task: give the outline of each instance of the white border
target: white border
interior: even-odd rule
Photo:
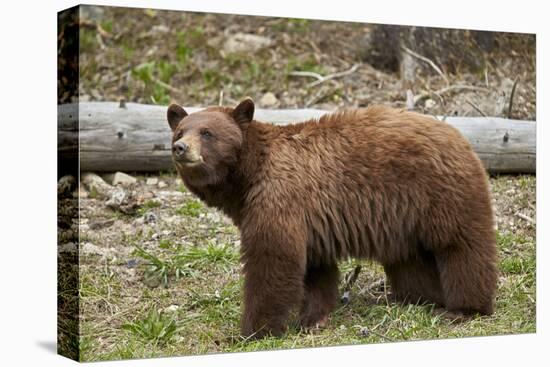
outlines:
[[[5,366],[18,365],[63,366],[75,364],[51,351],[56,337],[56,101],[56,11],[78,4],[73,1],[30,2],[22,1],[4,3],[0,12],[2,47],[0,88],[2,95],[2,127],[0,131],[0,194],[1,289],[0,359]],[[545,145],[550,121],[547,104],[542,103],[548,99],[549,35],[544,1],[524,0],[520,2],[466,0],[442,1],[398,0],[370,2],[345,0],[331,1],[293,1],[195,0],[181,1],[158,0],[154,2],[128,1],[95,1],[99,5],[114,5],[257,15],[286,16],[322,19],[449,27],[537,33],[537,103],[538,136],[537,219],[547,216],[548,200],[543,188],[548,180],[541,164],[548,155]],[[548,238],[548,228],[539,225],[537,240],[537,334],[341,347],[187,357],[100,363],[95,365],[124,366],[167,366],[182,365],[209,366],[294,365],[298,364],[339,366],[380,365],[466,366],[484,364],[500,366],[542,365],[548,353],[544,353],[543,341],[548,334],[547,270],[549,252],[545,243]]]

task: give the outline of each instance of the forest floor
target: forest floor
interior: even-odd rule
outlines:
[[[132,184],[119,186],[81,187],[80,212],[80,358],[84,361],[355,344],[536,332],[535,256],[536,178],[531,175],[506,175],[490,177],[497,220],[500,273],[495,314],[458,324],[431,312],[433,305],[401,305],[388,302],[384,290],[372,287],[385,279],[381,266],[370,262],[351,260],[340,263],[343,276],[360,263],[364,266],[352,291],[352,300],[332,313],[327,328],[310,333],[293,326],[284,337],[247,341],[239,336],[242,276],[239,270],[239,232],[223,214],[205,206],[187,190],[173,172],[152,175],[132,174],[137,180]],[[123,8],[101,9],[89,9],[80,42],[80,101],[124,100],[165,105],[172,101],[188,106],[234,104],[245,96],[252,96],[260,108],[314,107],[329,110],[380,103],[396,107],[405,107],[406,91],[397,73],[383,72],[362,61],[356,45],[371,31],[365,24],[169,12]],[[534,52],[519,49],[487,55],[489,61],[484,71],[447,74],[448,83],[438,75],[419,75],[412,91],[419,99],[414,109],[427,114],[472,116],[487,115],[505,116],[508,105],[502,105],[502,97],[519,77],[512,112],[512,118],[536,120]],[[132,202],[127,208],[109,204],[111,190],[121,190]],[[349,73],[311,86],[318,79],[304,74],[323,76],[345,71]],[[253,41],[243,41],[239,33],[258,35]],[[60,247],[60,253],[75,250],[69,245]],[[461,87],[445,90],[449,85]]]

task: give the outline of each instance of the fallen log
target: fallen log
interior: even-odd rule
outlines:
[[[166,106],[127,103],[123,105],[113,102],[86,102],[78,104],[58,105],[58,151],[60,162],[73,161],[79,158],[80,171],[150,171],[173,170],[170,147],[171,132],[166,121]],[[442,120],[458,128],[470,142],[490,173],[536,173],[536,122],[515,120],[492,117],[447,117]],[[328,112],[314,109],[274,110],[257,109],[255,113],[256,120],[282,125],[318,117]],[[190,114],[202,108],[185,108]]]

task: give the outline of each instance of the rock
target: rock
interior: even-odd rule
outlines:
[[[161,181],[159,182],[158,183],[158,187],[162,189],[162,188],[166,188],[168,185],[165,183],[167,182]]]
[[[173,305],[166,307],[163,311],[168,313],[172,313],[177,311],[179,308],[179,306],[177,305]]]
[[[171,30],[166,25],[162,24],[158,25],[156,25],[151,28],[151,33],[152,35],[159,34],[167,33]]]
[[[436,102],[435,101],[431,99],[427,99],[425,102],[425,107],[426,109],[430,109],[434,107],[436,104]]]
[[[90,255],[98,255],[102,257],[106,257],[112,255],[114,249],[110,248],[105,248],[97,246],[92,243],[88,242],[85,242],[81,244],[80,248],[80,252],[81,254]]]
[[[183,184],[183,180],[180,178],[176,178],[175,182],[176,186],[177,184],[178,186]]]
[[[112,192],[110,199],[106,202],[107,207],[115,208],[115,209],[119,207],[123,204],[126,199],[127,195],[125,191],[121,189]]]
[[[207,213],[206,216],[207,219],[213,222],[221,222],[222,220],[222,218],[220,214],[215,212],[211,213]],[[203,214],[201,212],[201,214],[199,217]]]
[[[86,189],[89,191],[89,196],[93,198],[93,197],[97,196],[102,197],[109,197],[112,193],[114,189],[112,186],[107,183],[99,176],[93,173],[86,173],[81,176],[81,181]]]
[[[139,205],[134,195],[128,193],[121,188],[117,188],[111,195],[109,199],[106,203],[106,206],[110,208],[130,215],[134,214],[139,207]]]
[[[61,177],[58,182],[57,189],[58,196],[61,196],[70,194],[73,190],[76,184],[76,182],[75,178],[71,175],[68,175]]]
[[[136,195],[136,200],[139,205],[143,205],[145,202],[146,201],[154,198],[154,194],[151,192],[144,192],[146,193],[141,193]]]
[[[163,219],[164,221],[165,222],[169,224],[174,224],[182,221],[182,219],[181,217],[177,215],[174,215]]]
[[[140,226],[144,224],[145,222],[144,217],[138,217],[140,218],[136,218],[133,222],[134,225],[136,226]]]
[[[273,93],[269,92],[263,95],[259,102],[261,106],[266,107],[272,107],[278,104],[278,102],[279,102],[277,98]]]
[[[162,200],[172,200],[179,199],[185,195],[181,192],[177,191],[159,191],[158,193],[157,191],[157,196]]]
[[[158,178],[154,177],[151,177],[146,180],[146,185],[153,186],[157,185],[159,181]]]
[[[368,337],[370,334],[370,332],[368,328],[366,327],[360,327],[359,332],[358,330],[358,335],[364,337]]]
[[[58,253],[69,252],[67,253],[72,253],[76,252],[77,248],[76,243],[70,242],[59,246],[58,247]]]
[[[144,219],[144,223],[153,223],[157,222],[158,218],[158,217],[155,213],[151,212],[146,212],[143,217]]]
[[[85,188],[81,185],[79,185],[79,189],[78,190],[73,192],[72,196],[75,198],[78,198],[83,199],[88,198],[88,193]]]
[[[96,220],[89,223],[89,228],[92,230],[96,230],[109,227],[110,226],[114,224],[115,220],[113,219],[109,219],[107,220]]]
[[[270,38],[262,36],[254,35],[255,34],[236,33],[228,38],[223,46],[223,50],[227,53],[239,53],[254,52],[266,47],[270,46],[273,42]]]
[[[122,172],[116,172],[113,177],[112,185],[117,186],[115,185],[129,186],[134,185],[137,181],[137,179],[129,175]]]

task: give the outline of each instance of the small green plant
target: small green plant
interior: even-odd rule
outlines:
[[[170,277],[174,277],[178,279],[184,276],[190,276],[195,274],[194,269],[176,257],[166,258],[168,259],[162,259],[150,253],[138,246],[136,246],[135,255],[140,257],[149,262],[147,270],[145,272],[145,282],[153,286],[161,284],[165,287],[168,286]]]
[[[112,33],[113,27],[113,25],[112,20],[105,20],[101,22],[101,28],[104,30],[109,33]]]
[[[154,342],[156,344],[164,344],[172,338],[178,330],[177,322],[173,319],[168,317],[163,314],[159,313],[156,309],[152,309],[144,319],[134,321],[123,324],[122,328],[143,339]]]
[[[172,241],[170,239],[164,238],[159,241],[159,247],[163,249],[170,249],[173,245]]]
[[[80,32],[79,43],[80,41],[80,49],[83,51],[94,51],[97,45],[96,35],[95,31],[90,30],[85,28],[82,28]]]
[[[294,29],[296,32],[301,33],[306,33],[310,28],[311,21],[307,19],[303,19],[294,18],[290,19],[289,19],[287,24],[289,29]]]
[[[162,258],[154,255],[142,248],[136,245],[134,255],[140,257],[148,262],[144,277],[146,283],[152,286],[162,285],[167,287],[171,278],[178,280],[183,277],[197,277],[197,271],[201,269],[214,267],[219,269],[226,270],[238,262],[239,255],[231,246],[210,244],[206,247],[174,248],[174,244],[168,239],[160,239],[159,247],[165,250],[171,250],[172,252],[165,252]]]
[[[147,212],[152,209],[157,208],[161,206],[161,204],[159,201],[151,200],[146,200],[142,205],[137,211],[137,214],[140,216],[144,215]]]
[[[183,65],[186,65],[192,54],[192,48],[188,45],[187,36],[186,32],[182,31],[178,31],[176,35],[177,39],[176,56],[177,60]]]
[[[182,263],[185,263],[195,268],[200,267],[204,267],[210,265],[222,266],[229,265],[233,265],[238,262],[238,253],[230,246],[225,244],[217,245],[211,243],[204,247],[195,247],[189,248],[177,255],[176,260]]]
[[[92,186],[89,193],[88,197],[92,199],[94,199],[98,198],[99,194],[95,186]]]
[[[199,216],[203,208],[202,204],[199,202],[195,200],[191,200],[184,205],[177,209],[176,210],[176,214],[184,216],[196,217],[200,217]]]

